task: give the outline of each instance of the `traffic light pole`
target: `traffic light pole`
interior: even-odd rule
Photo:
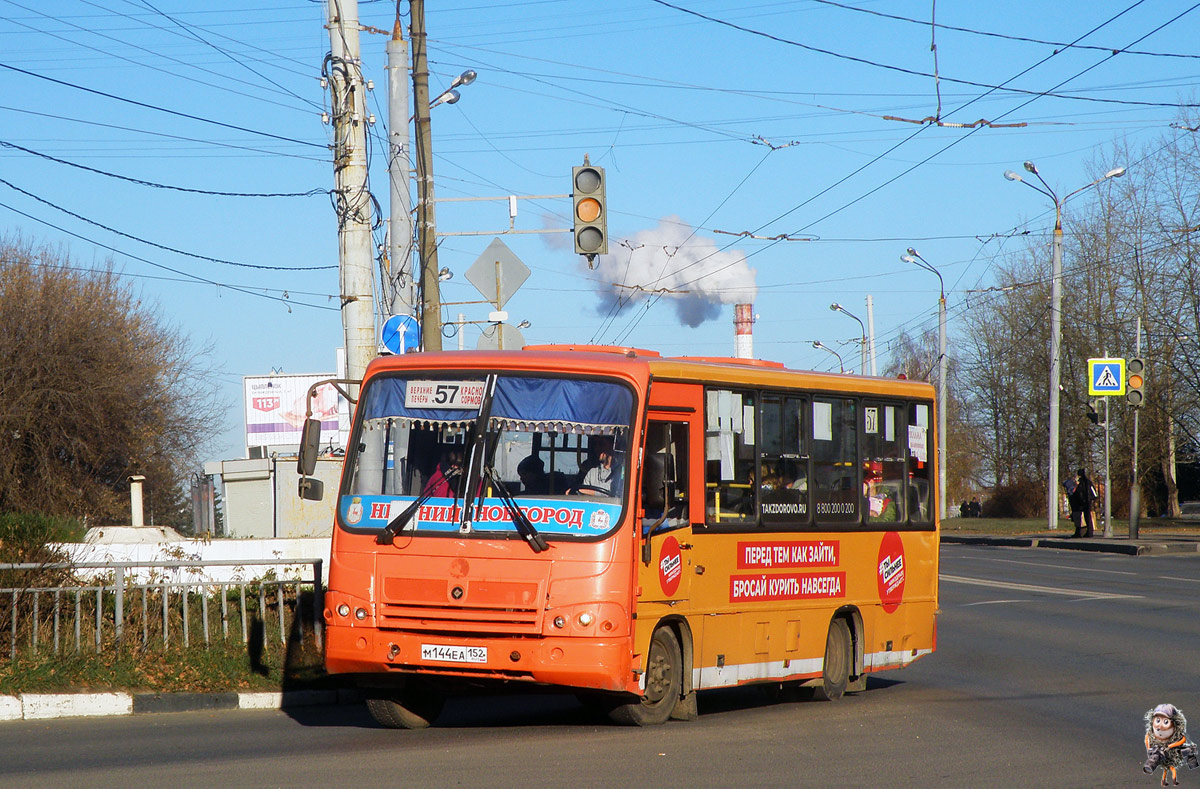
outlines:
[[[1140,408],[1134,407],[1134,414],[1132,454],[1132,477],[1130,491],[1129,533],[1130,539],[1138,539],[1139,535],[1140,505],[1140,488],[1138,465],[1139,420]],[[1141,358],[1141,318],[1139,314],[1136,325],[1135,356]]]

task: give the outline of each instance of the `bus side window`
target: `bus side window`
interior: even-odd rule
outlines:
[[[706,393],[705,436],[705,484],[706,522],[713,524],[733,523],[752,524],[757,520],[757,486],[754,478],[757,455],[755,395],[749,392],[710,389]]]
[[[761,515],[764,526],[787,527],[806,525],[809,520],[808,493],[808,479],[809,473],[803,420],[807,410],[807,399],[776,394],[763,393],[761,411],[760,469],[759,491]]]
[[[856,414],[856,401],[846,398],[815,398],[812,402],[811,438],[813,477],[809,485],[817,522],[851,523],[860,521],[860,503],[863,499],[860,484],[857,451],[858,420]]]
[[[935,507],[932,496],[930,452],[932,432],[930,428],[930,406],[926,403],[910,403],[908,407],[907,432],[907,467],[909,510],[909,516],[912,522],[929,524],[932,520],[932,514]]]
[[[906,522],[908,497],[905,451],[905,434],[903,408],[897,405],[867,400],[863,405],[861,462],[864,482],[864,515],[868,523]]]

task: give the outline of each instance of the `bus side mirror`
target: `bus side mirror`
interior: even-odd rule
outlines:
[[[302,477],[310,477],[315,471],[316,461],[320,451],[320,442],[321,424],[319,420],[312,418],[307,418],[303,424],[299,449],[297,470]]]
[[[301,499],[315,501],[320,501],[323,497],[323,482],[319,479],[312,477],[301,477],[299,481],[298,490],[298,494]]]

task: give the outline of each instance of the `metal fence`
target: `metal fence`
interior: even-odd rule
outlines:
[[[259,634],[285,642],[293,631],[302,638],[310,632],[319,650],[323,639],[323,610],[322,559],[283,560],[264,559],[237,561],[216,560],[100,563],[0,564],[0,578],[6,578],[7,586],[0,589],[0,634],[9,633],[8,658],[50,650],[55,654],[136,644],[146,648],[188,646],[202,638],[204,645],[239,637],[244,644]],[[205,568],[226,568],[224,575],[236,575],[247,566],[312,568],[293,577],[273,577],[251,580],[213,580]],[[47,575],[57,579],[52,583],[43,583]]]

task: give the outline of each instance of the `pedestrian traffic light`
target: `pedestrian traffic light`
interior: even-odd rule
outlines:
[[[605,200],[604,168],[590,165],[586,155],[583,166],[572,167],[573,185],[573,230],[575,253],[588,256],[589,264],[598,254],[608,254],[607,215]]]
[[[1144,361],[1140,358],[1130,358],[1126,364],[1127,377],[1126,382],[1126,393],[1127,401],[1135,407],[1139,407],[1143,404],[1144,396]]]
[[[1100,425],[1100,415],[1097,409],[1097,400],[1093,399],[1087,403],[1088,412],[1087,417],[1094,424]]]

